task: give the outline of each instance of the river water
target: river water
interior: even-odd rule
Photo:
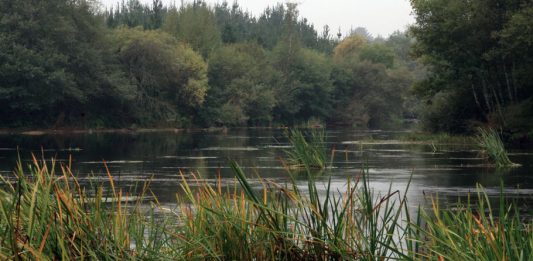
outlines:
[[[127,191],[132,191],[146,180],[151,179],[151,189],[163,204],[175,204],[175,196],[180,190],[180,180],[178,174],[180,170],[190,177],[192,173],[214,183],[218,176],[229,183],[234,182],[234,174],[228,165],[229,160],[236,160],[251,177],[259,176],[278,182],[286,182],[289,176],[280,159],[288,145],[283,129],[228,129],[230,130],[166,131],[51,134],[43,135],[0,135],[0,175],[10,178],[19,154],[25,166],[31,163],[31,154],[49,160],[54,158],[60,163],[67,164],[70,158],[74,172],[82,183],[106,182],[107,177],[103,163],[104,159],[117,185]],[[533,150],[512,150],[510,156],[511,160],[522,165],[522,167],[504,170],[487,167],[475,146],[460,144],[446,144],[435,147],[428,144],[402,142],[397,139],[403,132],[367,131],[348,129],[332,129],[326,131],[328,150],[334,149],[333,168],[327,173],[318,176],[324,183],[331,174],[334,191],[343,191],[347,179],[357,177],[363,168],[368,169],[371,187],[378,193],[385,193],[392,183],[392,189],[403,191],[410,179],[411,184],[408,194],[410,205],[427,204],[427,195],[437,195],[441,198],[458,198],[476,191],[476,184],[483,185],[491,196],[498,195],[502,181],[505,195],[528,203],[533,197]],[[305,188],[305,175],[296,175]]]

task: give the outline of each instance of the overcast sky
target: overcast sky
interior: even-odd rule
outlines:
[[[352,27],[366,27],[370,33],[375,36],[380,35],[385,37],[397,30],[405,30],[408,25],[414,23],[414,19],[411,15],[411,8],[408,0],[301,0],[297,1],[291,1],[299,4],[300,17],[304,17],[314,24],[318,31],[322,31],[324,25],[329,25],[333,34],[340,28],[343,33],[347,32]],[[239,5],[244,9],[250,11],[253,15],[257,16],[268,6],[274,5],[279,2],[285,2],[288,0],[238,0]],[[113,5],[119,0],[99,0],[106,5]],[[178,5],[182,0],[162,0],[166,4],[176,2]],[[222,2],[222,0],[206,0],[207,3],[213,3]],[[152,0],[139,0],[144,3],[152,3]],[[228,0],[229,3],[233,3],[233,0]]]

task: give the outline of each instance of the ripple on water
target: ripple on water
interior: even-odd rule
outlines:
[[[514,152],[510,153],[506,153],[509,155],[515,156],[516,154],[516,156],[521,155],[533,155],[533,153],[521,152],[520,153],[516,152],[512,153]]]
[[[206,147],[208,148],[203,148],[199,150],[210,151],[258,151],[259,149],[260,148],[252,147]]]
[[[72,152],[79,152],[84,150],[80,148],[75,147],[77,148],[68,148],[62,149],[59,151]]]
[[[276,162],[279,160],[274,157],[257,157],[258,162],[259,161],[268,162]]]
[[[288,145],[265,145],[265,148],[270,149],[289,149],[293,147],[294,146]]]
[[[388,174],[396,176],[396,175],[409,174],[410,174],[414,171],[411,169],[402,169],[376,168],[370,168],[369,170],[368,168],[369,174]]]
[[[223,136],[224,139],[248,139],[252,137],[249,136]]]
[[[370,145],[401,145],[420,144],[424,144],[426,143],[414,141],[410,141],[390,140],[373,140],[368,141],[362,140],[356,140],[354,141],[342,141],[341,144],[345,144]]]
[[[148,163],[151,161],[145,161],[127,160],[117,160],[113,161],[88,161],[80,162],[80,164],[103,164],[104,162],[107,164],[135,164]]]
[[[428,186],[424,186],[423,190],[432,194],[447,195],[466,195],[476,193],[480,190],[475,187],[446,187]],[[520,197],[529,196],[533,194],[533,189],[511,188],[503,188],[503,190],[499,187],[487,187],[482,190],[489,196],[499,196],[501,192],[507,197],[511,196],[516,197]]]
[[[486,160],[483,158],[475,157],[471,158],[465,157],[450,157],[446,159],[455,160],[470,160],[474,161],[479,160]]]
[[[366,149],[366,151],[370,151],[383,152],[409,152],[409,150],[403,149]]]
[[[174,159],[191,160],[199,160],[212,159],[216,159],[219,157],[213,156],[173,156],[170,155],[166,156],[162,156],[158,158],[169,159]]]

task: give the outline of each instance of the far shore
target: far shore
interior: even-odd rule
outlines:
[[[208,128],[90,128],[86,129],[70,128],[46,129],[22,129],[12,128],[14,129],[6,128],[0,128],[0,135],[17,135],[38,136],[43,135],[66,134],[81,134],[104,133],[125,133],[123,134],[132,133],[168,132],[179,133],[183,132],[200,131],[226,131],[230,128],[226,127],[210,127]],[[287,127],[231,127],[231,129],[247,128],[256,129],[284,129]]]
[[[158,132],[176,132],[174,133],[188,131],[193,129],[171,128],[135,128],[137,129],[129,128],[91,128],[87,129],[65,128],[60,129],[0,129],[0,135],[19,135],[38,136],[42,135],[65,134],[81,134],[104,133],[135,133]]]

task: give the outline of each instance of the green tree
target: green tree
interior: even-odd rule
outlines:
[[[123,103],[128,100],[128,86],[115,66],[116,62],[106,48],[107,42],[102,24],[95,15],[93,7],[88,1],[64,1],[60,0],[40,1],[20,0],[22,1],[0,1],[0,24],[0,95],[2,123],[8,125],[33,123],[48,126],[53,124],[57,126],[77,124],[92,125],[96,121],[108,119],[121,113]],[[114,110],[105,115],[101,105],[105,102],[109,102],[109,108]]]
[[[277,121],[292,124],[302,121],[306,121],[312,118],[325,119],[330,112],[333,87],[330,78],[332,69],[330,59],[325,55],[313,50],[302,48],[295,50],[289,50],[290,47],[282,44],[275,49],[273,55],[273,66],[279,70],[280,78],[280,82],[277,86],[276,91],[276,97],[278,103],[274,110],[274,116]]]
[[[371,45],[364,46],[359,55],[359,59],[369,61],[376,64],[382,64],[389,68],[393,68],[395,56],[392,50],[383,44],[369,44]]]
[[[269,124],[272,120],[271,116],[272,110],[276,103],[271,83],[272,73],[273,73],[268,64],[266,52],[259,46],[255,44],[233,44],[221,48],[214,52],[209,61],[209,78],[210,88],[205,106],[202,111],[203,120],[205,125],[244,125],[248,124],[261,125]]]
[[[170,34],[175,36],[178,40],[188,44],[196,51],[200,53],[205,58],[207,58],[211,52],[220,47],[221,43],[220,33],[216,24],[216,19],[213,11],[205,2],[199,1],[194,1],[194,2],[180,7],[179,11],[171,15],[170,19],[166,19],[163,26],[163,30]]]
[[[476,1],[411,0],[417,23],[410,29],[416,40],[415,53],[424,60],[430,70],[428,77],[417,85],[416,92],[424,98],[429,106],[443,103],[442,97],[455,97],[466,95],[459,100],[464,103],[458,104],[457,100],[450,100],[450,106],[440,106],[440,108],[447,107],[451,110],[457,110],[456,116],[462,117],[454,121],[458,125],[440,129],[437,125],[430,128],[456,132],[469,131],[469,126],[478,121],[497,121],[505,127],[504,109],[508,106],[517,104],[531,97],[530,86],[532,81],[522,81],[531,71],[530,62],[531,52],[519,53],[517,49],[507,48],[530,36],[527,25],[519,22],[529,23],[528,10],[533,5],[531,1],[522,0],[490,1],[474,0]],[[519,34],[511,33],[511,28],[517,29],[515,22],[520,24]],[[451,115],[442,108],[443,121],[447,119],[446,115]],[[438,118],[436,109],[426,109],[434,113],[432,118]]]
[[[334,50],[334,66],[332,77],[335,88],[334,95],[334,110],[329,119],[332,123],[355,125],[373,128],[393,127],[393,121],[403,117],[404,107],[404,101],[407,95],[407,91],[411,84],[412,79],[411,73],[404,67],[393,68],[395,56],[391,49],[379,43],[369,43],[363,36],[356,35],[344,39]]]
[[[202,105],[208,88],[207,81],[207,66],[200,56],[191,49],[179,43],[171,36],[163,32],[155,31],[147,31],[137,28],[131,29],[121,28],[115,31],[116,47],[121,62],[132,84],[136,86],[135,99],[135,106],[141,122],[160,124],[167,122],[171,124],[180,124],[181,117],[193,114],[195,110]]]

